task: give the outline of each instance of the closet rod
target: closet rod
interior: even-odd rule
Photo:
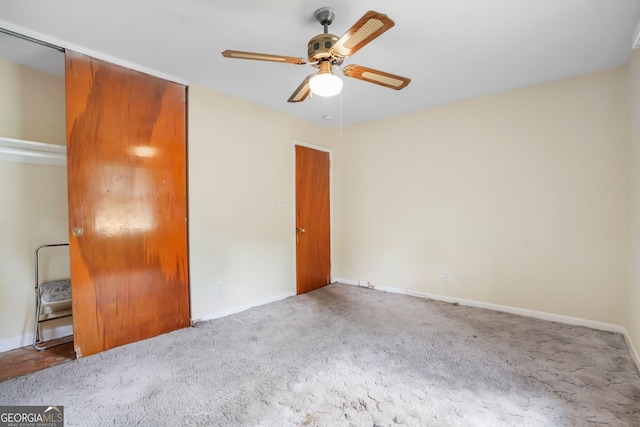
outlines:
[[[65,49],[59,46],[54,45],[19,33],[0,27],[0,33],[2,33],[13,36],[32,42],[57,50],[61,52],[65,52]]]

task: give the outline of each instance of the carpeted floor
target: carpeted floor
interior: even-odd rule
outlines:
[[[622,335],[446,303],[337,284],[322,289],[92,356],[0,383],[0,405],[64,405],[66,426],[332,426],[640,426],[640,376]]]

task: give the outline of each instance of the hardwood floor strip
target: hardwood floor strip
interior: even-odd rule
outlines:
[[[76,359],[73,342],[70,342],[41,351],[37,351],[33,346],[29,346],[5,352],[0,354],[0,382],[5,380],[34,372]]]

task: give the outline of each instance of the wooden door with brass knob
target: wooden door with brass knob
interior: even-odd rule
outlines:
[[[79,357],[168,332],[189,325],[186,181],[186,90],[185,86],[72,52],[66,51],[66,81],[68,176],[72,298],[75,349]]]
[[[295,145],[296,193],[296,284],[298,294],[305,293],[329,284],[331,280],[330,205],[330,152],[319,150],[299,145]]]

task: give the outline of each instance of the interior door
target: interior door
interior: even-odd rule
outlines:
[[[331,279],[330,222],[330,156],[328,152],[318,150],[302,146],[296,144],[295,148],[296,190],[296,264],[297,294],[302,294],[329,284]]]
[[[72,52],[66,51],[66,102],[68,154],[68,177],[72,302],[75,349],[79,357],[168,332],[189,325],[188,260],[187,251],[186,148],[186,90],[184,86]]]

